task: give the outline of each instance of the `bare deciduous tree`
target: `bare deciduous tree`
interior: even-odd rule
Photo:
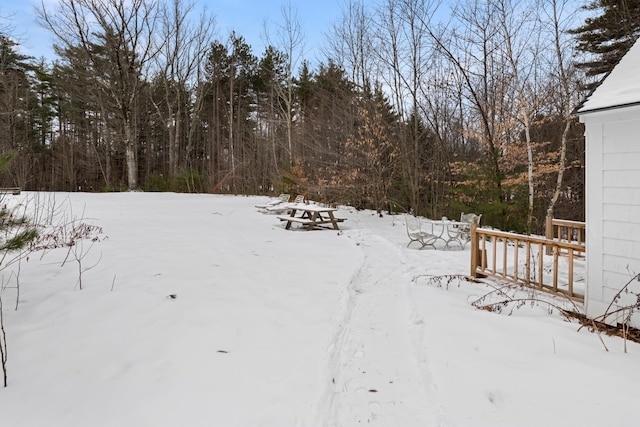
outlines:
[[[562,192],[564,175],[566,167],[567,151],[567,145],[572,123],[572,107],[575,96],[575,90],[572,86],[570,76],[571,62],[571,56],[565,53],[571,51],[571,43],[566,38],[566,32],[574,12],[567,10],[571,0],[541,0],[540,15],[547,25],[542,25],[550,30],[555,62],[553,60],[549,65],[549,69],[556,71],[551,73],[552,82],[559,88],[557,92],[560,98],[561,112],[564,123],[561,140],[559,157],[557,169],[557,177],[553,194],[548,205],[547,212],[551,216]]]
[[[539,37],[540,32],[536,20],[530,20],[528,11],[518,9],[518,5],[510,0],[496,0],[497,13],[501,28],[503,53],[510,68],[512,83],[516,98],[517,116],[524,132],[527,157],[527,184],[528,190],[527,231],[531,233],[534,219],[534,174],[533,145],[531,135],[531,125],[532,117],[537,111],[537,85],[536,71],[539,67],[540,44]]]
[[[395,96],[402,123],[406,124],[401,136],[403,175],[407,184],[410,206],[413,212],[418,212],[424,207],[432,215],[438,215],[437,196],[433,185],[442,181],[439,172],[443,164],[442,160],[447,158],[443,143],[437,151],[430,148],[432,126],[439,119],[430,105],[434,83],[439,79],[435,65],[438,64],[432,42],[429,36],[429,29],[436,25],[433,19],[438,3],[431,0],[404,0],[398,4],[392,0],[387,0],[381,10],[382,20],[385,24],[385,31],[380,33],[389,36],[389,41],[380,40],[377,52],[387,57],[381,57],[388,71],[384,75],[392,75],[391,81],[398,92]],[[431,124],[431,129],[424,125]]]
[[[294,159],[297,153],[294,144],[294,125],[293,121],[296,114],[295,109],[295,95],[294,74],[301,61],[304,45],[304,33],[296,12],[290,2],[281,8],[283,22],[274,36],[277,40],[273,40],[268,28],[265,24],[265,36],[267,40],[284,54],[284,72],[285,81],[281,84],[277,84],[273,86],[276,91],[280,101],[277,104],[286,124],[286,136],[288,151],[288,161],[290,166],[294,164]]]
[[[40,22],[55,35],[59,43],[69,49],[80,48],[91,62],[95,76],[96,89],[102,91],[108,104],[109,112],[115,114],[119,121],[122,131],[120,136],[125,152],[128,187],[135,190],[138,186],[137,139],[135,109],[143,87],[143,76],[146,72],[149,64],[157,52],[157,47],[153,41],[157,18],[158,7],[154,0],[61,0],[52,10],[42,3],[38,11]]]
[[[193,152],[193,128],[195,124],[189,118],[190,113],[192,118],[197,116],[202,107],[202,86],[198,84],[203,77],[205,60],[212,42],[215,20],[204,11],[200,15],[200,20],[191,20],[194,9],[193,3],[187,3],[183,0],[174,0],[168,5],[163,3],[160,7],[160,36],[155,40],[162,40],[160,48],[154,59],[155,72],[163,89],[162,105],[154,104],[159,117],[163,121],[168,133],[168,171],[170,176],[175,175],[181,165],[194,160],[190,158]],[[179,159],[179,152],[183,152],[185,158]],[[186,141],[180,142],[186,137]]]

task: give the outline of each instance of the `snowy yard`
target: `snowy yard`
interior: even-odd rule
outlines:
[[[83,260],[82,290],[78,289],[78,265],[72,260],[60,267],[66,251],[61,249],[20,263],[20,307],[14,312],[16,276],[3,269],[4,322],[7,335],[9,387],[0,390],[0,426],[38,427],[135,426],[343,427],[369,425],[396,427],[463,426],[629,426],[637,424],[637,388],[640,383],[640,346],[632,343],[624,354],[622,339],[606,337],[607,353],[597,337],[541,307],[524,307],[509,316],[472,308],[471,303],[490,291],[485,285],[457,280],[442,288],[431,283],[430,276],[469,274],[469,250],[437,250],[408,248],[403,216],[380,216],[343,207],[335,215],[347,219],[338,230],[307,231],[287,230],[275,216],[258,213],[254,207],[267,198],[159,193],[55,194],[59,205],[73,205],[73,213],[103,228],[106,239],[94,245]],[[34,197],[25,192],[19,198]]]

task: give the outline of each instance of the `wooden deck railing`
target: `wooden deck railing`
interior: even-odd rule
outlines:
[[[553,212],[549,211],[547,214],[545,228],[545,237],[550,240],[555,240],[563,242],[575,243],[579,245],[585,246],[586,234],[586,226],[585,222],[566,220],[553,218]],[[547,245],[546,252],[547,256],[552,254],[552,248]],[[562,253],[564,256],[566,253]]]
[[[487,276],[525,285],[546,291],[560,293],[577,300],[584,300],[584,289],[575,286],[575,266],[578,259],[583,263],[583,256],[586,250],[586,245],[559,239],[548,239],[543,237],[519,235],[519,234],[480,228],[474,223],[471,228],[471,276],[476,277]],[[550,248],[551,256],[546,255],[546,248]],[[560,257],[560,253],[566,253],[566,257]],[[560,259],[564,265],[560,268]]]

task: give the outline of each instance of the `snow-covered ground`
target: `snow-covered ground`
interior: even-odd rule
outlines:
[[[522,307],[509,316],[474,308],[471,303],[491,290],[485,285],[452,278],[469,272],[469,250],[408,249],[403,216],[378,216],[371,212],[341,208],[336,216],[347,218],[339,231],[286,230],[275,216],[260,213],[253,207],[267,198],[157,193],[55,194],[56,203],[104,230],[104,240],[81,251],[81,265],[72,257],[61,267],[66,251],[58,248],[41,258],[36,253],[19,265],[20,301],[15,312],[15,275],[6,267],[2,272],[5,331],[7,335],[9,387],[0,389],[0,426],[68,427],[79,426],[272,426],[357,426],[366,425],[412,427],[445,426],[637,426],[637,388],[640,383],[640,346],[630,343],[625,354],[622,339],[605,337],[608,353],[597,337],[541,307]],[[439,286],[432,276],[445,276]],[[80,268],[83,288],[77,287]]]

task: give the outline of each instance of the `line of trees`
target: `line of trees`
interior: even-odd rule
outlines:
[[[591,31],[575,17],[585,3],[574,0],[459,0],[449,11],[434,0],[351,0],[326,35],[325,59],[314,65],[304,58],[304,37],[293,8],[282,8],[282,22],[265,50],[257,57],[242,36],[234,32],[222,39],[215,36],[215,17],[180,0],[61,0],[52,8],[43,4],[39,10],[39,21],[55,35],[56,60],[49,63],[19,55],[17,43],[0,29],[0,150],[17,152],[9,172],[2,177],[2,185],[37,190],[76,191],[126,190],[251,193],[296,192],[316,200],[351,204],[357,207],[404,210],[432,217],[458,217],[461,211],[481,212],[485,222],[502,229],[539,232],[548,209],[564,219],[583,220],[584,158],[582,128],[570,114],[589,80],[576,64],[576,38]],[[599,0],[587,4],[592,10],[610,10]],[[628,13],[639,22],[637,5]]]

